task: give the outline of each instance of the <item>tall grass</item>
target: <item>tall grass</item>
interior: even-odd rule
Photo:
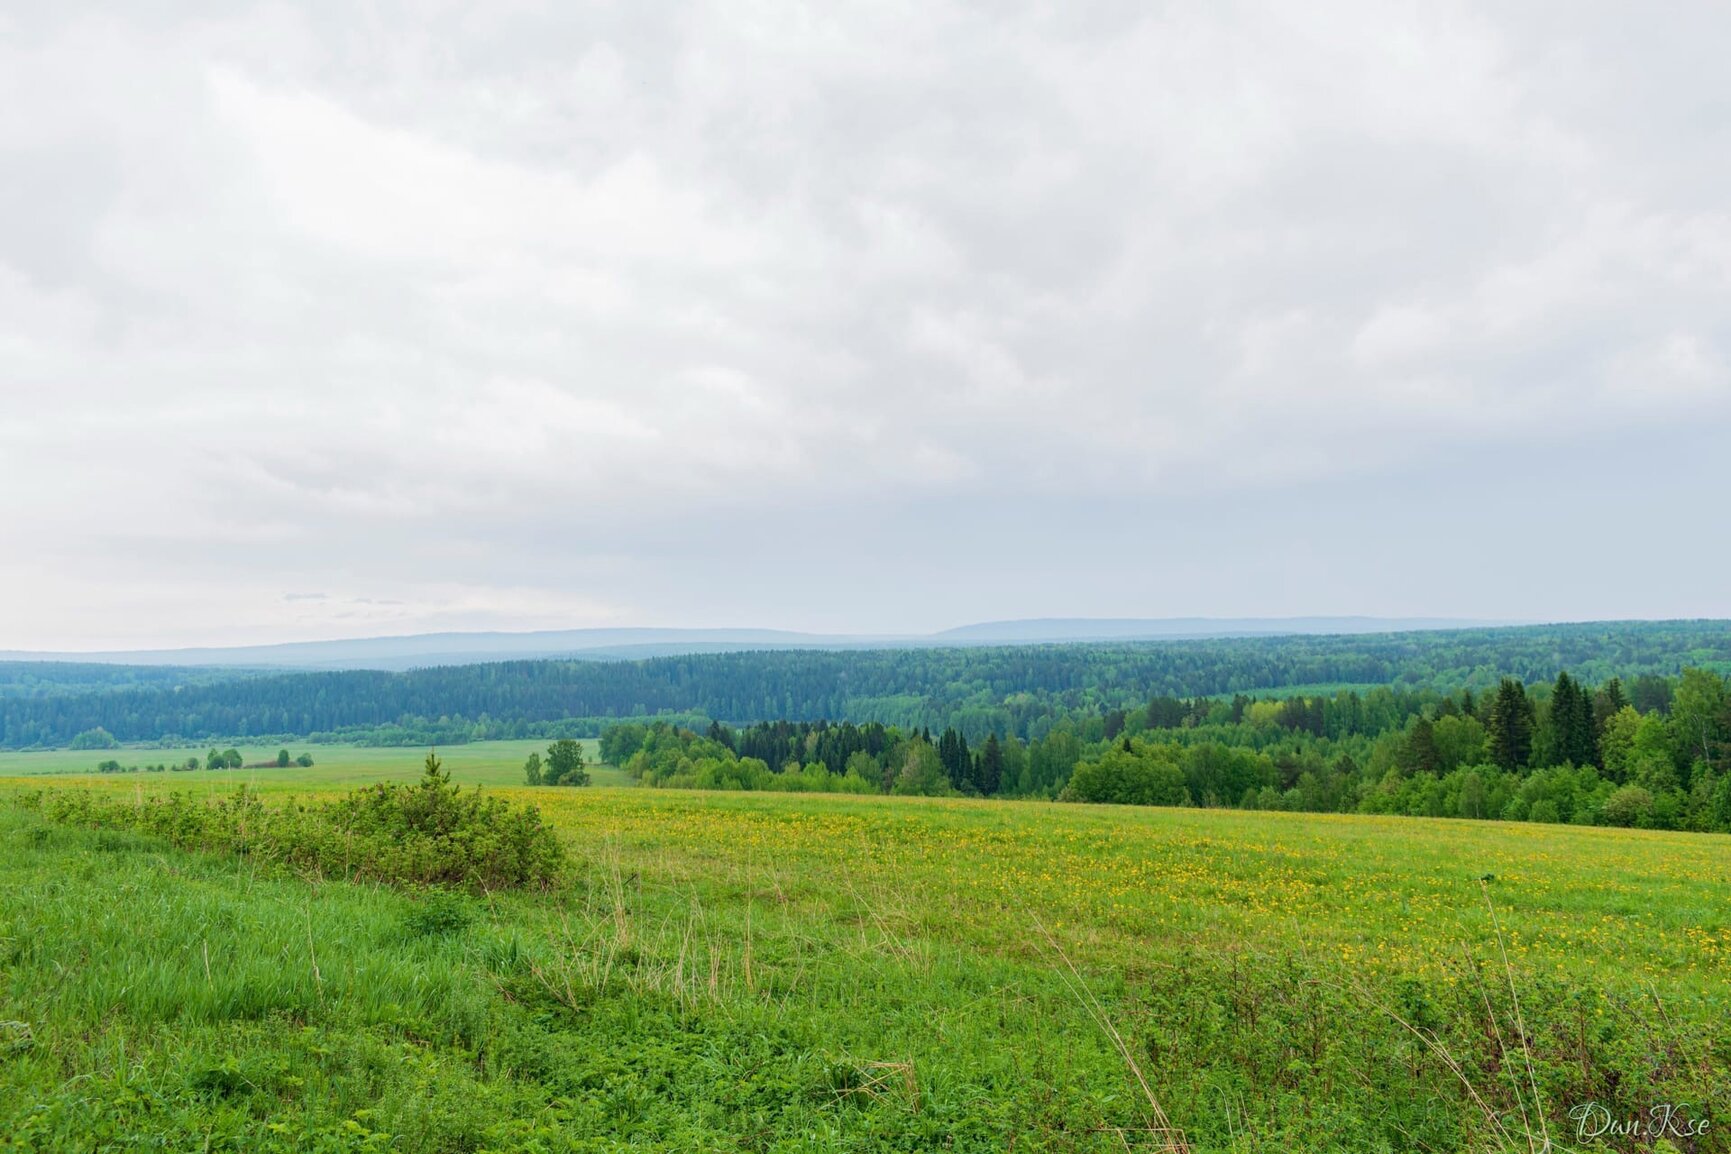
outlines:
[[[1569,1145],[1568,1108],[1589,1099],[1625,1114],[1665,1100],[1711,1109],[1731,1092],[1724,992],[1691,967],[1650,967],[1667,942],[1605,947],[1586,970],[1559,970],[1532,935],[1658,902],[1681,934],[1717,896],[1722,881],[1616,859],[1610,834],[1591,857],[1560,835],[1531,843],[1532,860],[1562,862],[1595,882],[1522,880],[1527,858],[1500,864],[1493,920],[1476,877],[1452,826],[1363,822],[1203,814],[1171,817],[969,803],[679,797],[618,793],[548,807],[575,863],[549,892],[451,893],[291,875],[249,859],[177,849],[147,832],[81,829],[0,807],[0,1132],[19,1149],[496,1150],[1279,1151],[1527,1149],[1527,1135]],[[1330,893],[1327,868],[1392,891]],[[1690,842],[1653,842],[1686,862]]]

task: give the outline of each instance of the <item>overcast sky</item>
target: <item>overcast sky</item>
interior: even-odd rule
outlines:
[[[1731,70],[1731,6],[1600,3],[1013,3],[261,3],[0,3],[0,649],[239,643],[459,629],[661,624],[904,632],[1006,617],[1366,613],[1547,619],[1731,615]]]

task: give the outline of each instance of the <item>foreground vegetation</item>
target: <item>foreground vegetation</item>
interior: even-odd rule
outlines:
[[[228,853],[262,865],[354,881],[450,886],[474,890],[553,886],[567,867],[563,846],[533,805],[514,807],[498,797],[453,785],[436,754],[429,752],[417,783],[385,782],[359,788],[335,800],[308,804],[292,801],[271,807],[244,787],[214,802],[178,792],[163,796],[112,797],[87,790],[21,795],[18,804],[43,813],[54,823],[152,834],[177,847]]]
[[[944,800],[545,789],[499,792],[507,802],[533,801],[562,837],[573,863],[554,890],[464,893],[351,883],[231,854],[190,853],[133,830],[83,829],[11,807],[0,812],[0,1130],[16,1149],[501,1150],[1111,1150],[1177,1148],[1152,1130],[1164,1115],[1192,1151],[1529,1149],[1528,1132],[1576,1146],[1569,1109],[1594,1101],[1624,1118],[1675,1101],[1699,1121],[1728,1098],[1731,888],[1720,840],[1692,835],[1503,824]],[[146,796],[142,776],[53,781],[49,793],[87,791],[102,805]],[[1713,1129],[1678,1149],[1723,1149]]]

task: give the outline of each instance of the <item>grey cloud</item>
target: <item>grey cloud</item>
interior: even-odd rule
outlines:
[[[1310,612],[1543,614],[1532,605],[1498,606],[1469,544],[1428,562],[1416,548],[1472,467],[1509,475],[1538,455],[1591,445],[1654,468],[1621,479],[1669,509],[1694,500],[1660,447],[1731,430],[1731,214],[1724,209],[1728,84],[1711,55],[1731,20],[1710,4],[1634,21],[1625,6],[1122,4],[375,5],[0,5],[0,482],[0,534],[32,543],[7,576],[25,595],[0,610],[0,641],[51,646],[316,636],[389,609],[391,624],[727,623],[901,630],[976,614],[957,589],[1002,585],[989,615]],[[1344,539],[1337,573],[1272,508],[1299,499],[1339,524],[1362,490],[1414,476],[1403,557],[1437,571],[1397,604]],[[1731,612],[1730,603],[1609,573],[1566,612]],[[1278,605],[1148,543],[1107,545],[1111,533],[1189,541],[1222,570],[1257,569],[1269,548],[1305,559]],[[900,559],[918,586],[837,577],[886,553],[849,526],[968,542],[968,548]],[[1025,550],[1046,532],[1057,560],[1007,563],[994,540]],[[1601,533],[1579,509],[1548,522],[1561,539]],[[1210,516],[1258,527],[1242,538],[1200,529]],[[284,601],[284,586],[330,590],[328,602]]]

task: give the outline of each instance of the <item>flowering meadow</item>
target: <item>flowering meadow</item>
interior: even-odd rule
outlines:
[[[1525,824],[906,798],[509,788],[488,793],[539,810],[569,849],[569,875],[551,891],[448,892],[397,889],[173,849],[132,832],[72,828],[14,809],[0,823],[7,886],[0,898],[0,1113],[15,1149],[72,1149],[70,1135],[109,1134],[114,1148],[487,1150],[1321,1150],[1650,1149],[1654,1141],[1582,1134],[1589,1105],[1623,1120],[1671,1103],[1707,1128],[1667,1138],[1679,1150],[1722,1150],[1718,1115],[1731,1089],[1731,864],[1714,836]],[[49,787],[143,799],[138,785],[69,777]]]

